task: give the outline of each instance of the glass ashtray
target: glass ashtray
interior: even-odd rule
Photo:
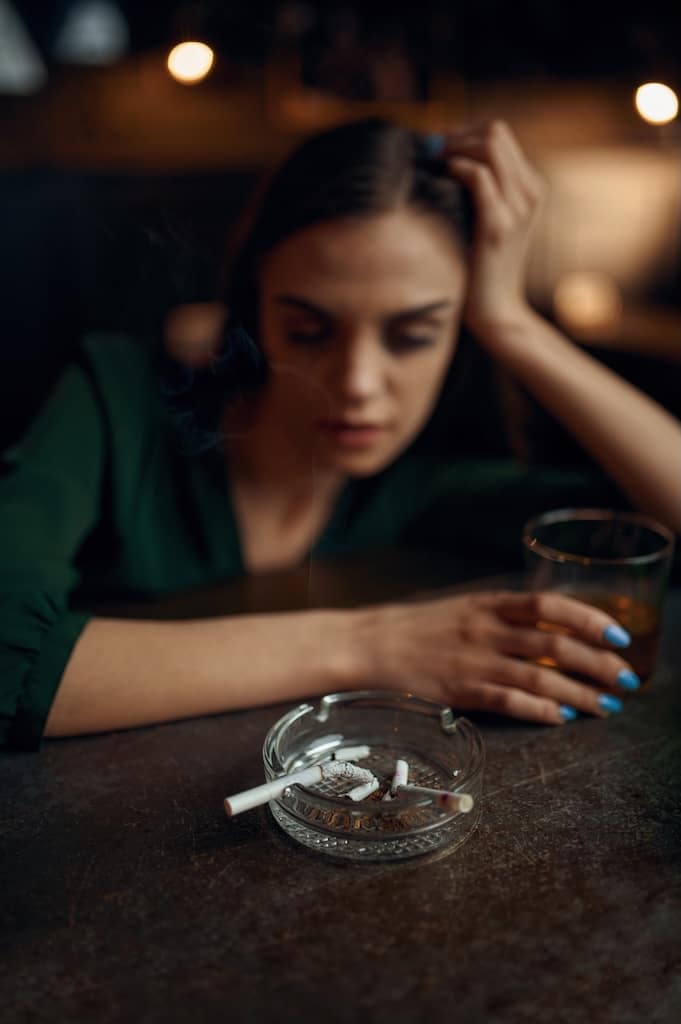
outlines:
[[[381,782],[380,790],[356,804],[345,795],[347,784],[332,778],[307,787],[292,785],[268,805],[281,828],[303,846],[331,856],[359,861],[392,861],[440,851],[450,853],[467,839],[480,818],[485,749],[480,733],[468,719],[456,716],[450,707],[412,696],[378,691],[360,691],[325,695],[316,706],[305,702],[285,715],[269,730],[263,745],[264,768],[267,781],[329,760],[338,748],[367,744],[371,752],[357,764],[370,770]],[[466,813],[439,808],[430,798],[404,791],[389,801],[382,797],[391,782],[397,758],[408,761],[410,784],[472,796],[474,809]]]

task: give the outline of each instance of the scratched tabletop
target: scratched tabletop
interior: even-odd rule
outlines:
[[[305,851],[280,831],[264,806],[229,821],[223,814],[223,797],[263,781],[261,747],[264,734],[290,704],[124,732],[46,743],[39,753],[4,755],[0,761],[0,915],[3,945],[0,960],[0,1021],[9,1022],[308,1022],[541,1022],[677,1024],[681,1019],[681,589],[674,587],[668,599],[658,672],[648,692],[627,699],[623,714],[548,728],[468,712],[483,734],[487,756],[482,819],[467,842],[445,858],[358,866]],[[217,614],[240,608],[265,610],[319,603],[343,605],[443,585],[450,579],[445,560],[429,566],[417,559],[400,570],[392,559],[369,571],[366,565],[348,573],[329,565],[169,599],[153,611],[163,617]]]

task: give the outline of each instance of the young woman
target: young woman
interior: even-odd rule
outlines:
[[[523,285],[529,230],[544,187],[506,124],[499,121],[432,141],[380,120],[338,127],[304,142],[273,179],[231,270],[222,352],[179,398],[187,408],[173,420],[156,398],[155,368],[146,348],[125,339],[89,338],[24,441],[6,455],[7,472],[0,486],[0,536],[3,547],[0,624],[1,710],[5,744],[33,748],[42,738],[128,727],[366,686],[405,689],[466,709],[488,709],[547,724],[560,724],[582,712],[602,716],[620,709],[617,693],[637,686],[626,660],[627,635],[602,611],[555,593],[488,592],[364,608],[234,616],[187,622],[132,621],[91,615],[86,608],[98,594],[158,595],[234,576],[293,567],[310,554],[354,552],[399,540],[415,530],[426,507],[453,493],[463,495],[457,529],[464,547],[481,525],[472,508],[496,508],[525,481],[515,468],[491,480],[470,467],[420,459],[413,454],[438,401],[462,326],[570,431],[626,500],[677,530],[681,529],[681,427],[670,414],[578,349],[528,306]],[[572,636],[538,630],[540,619],[571,630]],[[556,670],[535,664],[542,655],[556,660]]]

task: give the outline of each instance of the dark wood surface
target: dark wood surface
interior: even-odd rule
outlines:
[[[659,669],[649,692],[628,699],[622,715],[547,728],[469,713],[483,734],[487,755],[483,814],[479,827],[461,848],[439,860],[356,866],[307,853],[279,830],[265,807],[227,821],[222,797],[262,781],[261,740],[287,705],[86,738],[47,742],[37,754],[5,755],[0,762],[2,968],[0,1018],[4,1023],[41,1021],[152,1022],[208,1021],[449,1022],[678,1022],[681,1015],[681,590],[675,587],[668,600]],[[331,564],[170,599],[152,609],[158,616],[208,615],[231,610],[353,603],[444,585],[454,577],[445,559],[424,560],[417,555],[340,568]]]

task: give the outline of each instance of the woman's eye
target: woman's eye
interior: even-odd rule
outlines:
[[[431,336],[424,335],[402,334],[392,338],[389,343],[391,350],[396,351],[404,351],[426,347],[434,343],[435,339]]]
[[[325,341],[330,333],[325,329],[320,329],[311,331],[292,331],[288,333],[288,340],[295,343],[305,345],[313,345]]]
[[[387,339],[386,343],[388,348],[394,352],[400,352],[413,350],[426,347],[435,343],[436,339],[430,335],[410,334],[397,334]],[[325,343],[332,337],[332,329],[325,327],[307,330],[289,330],[286,336],[289,343],[312,346]]]

